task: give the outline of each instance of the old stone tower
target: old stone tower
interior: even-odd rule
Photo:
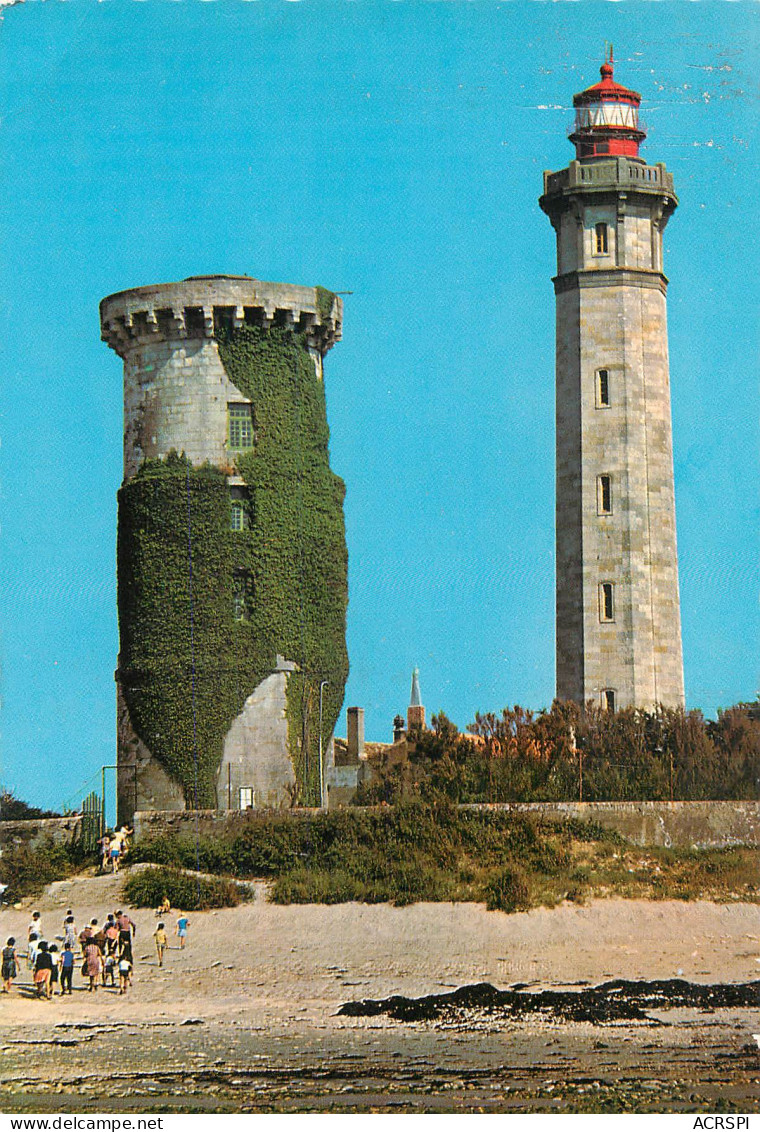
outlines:
[[[560,172],[545,172],[541,204],[557,235],[556,316],[556,555],[557,697],[608,707],[684,706],[684,693],[677,560],[666,312],[667,279],[663,273],[662,237],[665,226],[677,203],[672,178],[661,163],[649,165],[638,154],[645,132],[638,118],[640,95],[614,82],[612,59],[601,67],[601,82],[574,96],[576,159]]]
[[[127,819],[136,809],[245,808],[321,802],[320,754],[327,749],[340,708],[348,671],[345,637],[347,562],[343,515],[344,483],[330,471],[323,371],[324,355],[341,336],[342,300],[324,289],[265,283],[246,276],[208,276],[120,292],[101,301],[102,338],[124,359],[124,481],[119,493],[118,588],[120,643],[117,679],[119,817]]]

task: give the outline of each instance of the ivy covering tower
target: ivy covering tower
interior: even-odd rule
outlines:
[[[264,283],[247,277],[212,276],[120,292],[101,302],[102,337],[125,361],[124,481],[119,493],[118,590],[120,645],[117,679],[119,815],[125,819],[138,809],[241,808],[321,803],[319,752],[327,748],[341,707],[348,670],[346,646],[347,558],[343,513],[344,484],[330,469],[323,371],[323,356],[341,336],[342,300],[324,289]]]

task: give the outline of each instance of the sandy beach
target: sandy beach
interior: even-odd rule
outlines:
[[[233,909],[191,914],[187,949],[180,951],[172,934],[163,970],[158,967],[152,936],[157,920],[150,910],[129,910],[136,923],[134,987],[122,998],[108,987],[89,994],[77,970],[72,997],[36,1002],[25,966],[11,994],[0,996],[3,1111],[503,1111],[695,1111],[728,1096],[734,1111],[758,1111],[760,1063],[751,1034],[760,1032],[760,1006],[654,1012],[646,1022],[600,1025],[540,1017],[459,1019],[457,1023],[402,1023],[385,1017],[355,1018],[338,1015],[341,1004],[360,999],[437,994],[484,981],[502,989],[528,983],[525,989],[580,988],[614,979],[681,979],[695,983],[748,983],[760,978],[760,910],[757,905],[606,900],[508,915],[473,904],[279,906],[268,903],[263,881],[254,901]],[[2,936],[24,941],[31,908],[39,908],[48,939],[61,934],[64,911],[71,906],[78,926],[121,905],[121,877],[82,877],[52,885],[35,903],[2,911]],[[166,923],[173,933],[177,911]]]

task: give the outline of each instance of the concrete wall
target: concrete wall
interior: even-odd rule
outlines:
[[[619,834],[636,845],[682,848],[719,848],[734,845],[760,845],[760,802],[720,801],[699,802],[514,803],[488,805],[476,804],[461,807],[467,809],[511,811],[559,820],[575,819],[596,823]]]
[[[40,847],[51,842],[55,844],[74,844],[80,840],[82,819],[80,815],[72,815],[67,817],[8,821],[0,821],[0,847],[23,843],[33,848]]]
[[[636,845],[682,848],[718,848],[736,845],[760,845],[760,802],[715,801],[707,802],[516,803],[464,805],[460,809],[507,811],[560,821],[574,819],[596,823],[619,834]],[[282,810],[254,810],[245,812],[201,811],[197,814],[190,812],[142,812],[134,815],[135,840],[151,840],[170,835],[194,838],[197,827],[201,837],[241,833],[250,823],[274,816],[282,816]],[[289,812],[293,820],[304,820],[323,811],[298,809]],[[334,789],[341,790],[337,782]]]

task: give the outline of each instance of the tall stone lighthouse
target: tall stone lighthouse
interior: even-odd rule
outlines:
[[[117,672],[118,816],[127,820],[134,811],[196,808],[239,809],[321,803],[323,776],[320,760],[329,745],[349,670],[346,648],[347,558],[343,513],[344,484],[330,469],[323,366],[325,354],[341,336],[341,298],[322,288],[269,283],[243,276],[204,276],[119,292],[104,299],[100,308],[102,337],[124,361],[124,480],[118,496],[118,597],[120,648]]]
[[[557,236],[556,315],[556,591],[557,697],[610,709],[685,705],[678,582],[666,309],[667,279],[663,272],[663,229],[678,203],[672,178],[662,163],[649,165],[638,153],[646,134],[639,117],[640,95],[614,81],[612,56],[601,68],[601,81],[573,97],[575,159],[560,172],[545,172],[541,208],[549,216]]]

